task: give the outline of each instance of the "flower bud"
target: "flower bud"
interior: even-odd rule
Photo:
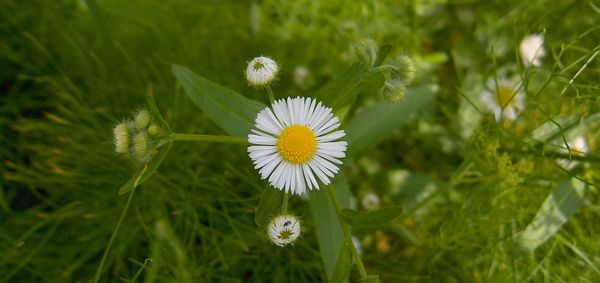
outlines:
[[[415,78],[416,70],[415,64],[414,60],[407,56],[401,55],[392,60],[391,64],[396,68],[393,72],[393,75],[403,82],[405,86],[411,84]]]
[[[151,157],[149,149],[149,142],[148,138],[145,133],[141,132],[140,132],[134,137],[133,148],[135,156],[141,163],[145,163],[149,161]]]
[[[130,136],[129,131],[125,123],[119,123],[113,130],[113,138],[115,146],[115,152],[124,154],[128,152],[129,148],[129,142]]]
[[[402,102],[406,95],[406,86],[401,80],[395,79],[391,79],[393,80],[385,81],[384,85],[381,90],[381,94],[383,98],[390,103],[395,104]]]
[[[381,202],[379,196],[376,194],[371,192],[363,196],[361,203],[364,208],[369,211],[371,211],[379,209],[380,203]]]
[[[364,62],[371,68],[374,67],[377,58],[377,54],[378,48],[376,43],[374,40],[367,38],[356,41],[353,44],[355,49],[358,57]]]
[[[277,77],[279,70],[277,63],[272,59],[264,56],[260,56],[255,58],[249,62],[246,71],[246,78],[250,85],[257,86],[266,86],[270,84]]]
[[[277,245],[282,247],[295,241],[300,234],[301,230],[300,222],[297,217],[287,214],[283,214],[274,218],[270,223],[268,227],[268,235],[271,241]]]
[[[160,127],[156,124],[154,123],[150,124],[150,125],[147,130],[149,135],[154,136],[158,135],[160,131]]]
[[[146,110],[141,110],[136,114],[134,122],[137,129],[143,129],[147,128],[150,123],[151,119],[151,117],[150,113]]]

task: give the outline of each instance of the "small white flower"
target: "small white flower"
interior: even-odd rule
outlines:
[[[274,218],[270,223],[268,227],[268,235],[271,241],[277,245],[282,247],[293,242],[297,239],[301,232],[301,228],[300,221],[294,216],[286,214],[282,214]]]
[[[302,194],[308,189],[319,188],[315,174],[322,183],[327,185],[339,170],[336,164],[343,164],[339,159],[345,157],[347,142],[337,140],[345,136],[345,132],[341,130],[334,131],[341,125],[339,119],[333,115],[331,108],[324,107],[321,103],[312,98],[297,97],[277,100],[272,105],[259,112],[255,121],[255,126],[258,130],[252,129],[253,134],[248,134],[248,140],[251,145],[248,149],[249,155],[259,172],[262,179],[267,179],[272,186],[293,194]]]
[[[497,122],[501,121],[503,117],[514,122],[518,115],[525,107],[524,101],[525,97],[525,93],[520,86],[520,82],[515,79],[509,80],[502,78],[497,82],[493,79],[489,79],[487,83],[487,90],[483,91],[482,100],[483,102],[490,111],[494,113]]]
[[[259,86],[265,86],[271,83],[276,77],[279,71],[278,65],[275,61],[267,57],[261,56],[255,58],[249,62],[246,71],[246,78],[250,85]]]
[[[305,88],[308,87],[309,75],[310,74],[308,69],[304,66],[297,66],[294,70],[294,82],[297,86],[301,88]]]
[[[546,55],[545,50],[543,46],[544,39],[543,35],[539,34],[533,34],[525,37],[522,41],[520,45],[520,52],[523,63],[527,68],[532,65],[537,67],[541,66],[541,59]]]
[[[363,207],[367,210],[371,211],[376,210],[379,208],[380,204],[380,199],[377,194],[373,193],[367,193],[367,194],[363,196],[361,203]]]
[[[560,152],[565,154],[569,154],[571,156],[583,156],[587,154],[589,149],[586,140],[582,137],[578,137],[573,140],[568,142],[569,148],[563,143],[560,147]],[[579,161],[573,160],[562,159],[558,159],[557,162],[560,166],[567,170],[570,170],[576,167],[579,163]]]

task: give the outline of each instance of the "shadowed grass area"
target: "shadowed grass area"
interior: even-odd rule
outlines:
[[[117,194],[119,189],[141,165],[115,154],[111,128],[145,106],[145,94],[151,87],[161,112],[174,132],[221,135],[225,133],[191,102],[171,72],[171,64],[179,64],[211,80],[267,104],[266,92],[248,87],[243,74],[247,62],[258,54],[273,57],[283,68],[273,88],[276,97],[309,96],[356,60],[351,42],[367,36],[379,43],[392,45],[391,57],[403,54],[415,58],[418,75],[409,95],[429,94],[420,91],[431,90],[431,100],[412,117],[395,126],[381,143],[361,146],[361,153],[344,159],[345,173],[359,211],[363,195],[374,191],[381,199],[381,206],[402,205],[402,217],[379,228],[352,229],[362,246],[362,257],[369,274],[379,274],[383,282],[596,282],[600,277],[598,170],[598,112],[600,4],[593,1],[484,1],[276,1],[144,1],[86,0],[32,1],[0,0],[0,173],[0,282],[91,282],[129,196]],[[175,143],[154,176],[137,188],[101,271],[100,282],[327,282],[310,207],[301,197],[290,197],[289,209],[302,219],[302,236],[291,246],[281,248],[271,243],[265,232],[254,223],[254,212],[267,182],[260,179],[243,145],[203,143]],[[532,251],[520,251],[518,239],[559,183],[573,176],[586,182],[583,201],[558,232]],[[488,82],[512,75],[520,81],[519,89],[526,93],[525,106],[516,121],[496,121],[481,99]],[[522,38],[533,33],[543,34],[546,53],[540,68],[524,68],[518,49]],[[557,165],[557,158],[570,159],[559,149],[576,136],[583,136],[590,147],[579,166],[570,172]],[[359,95],[348,117],[364,113],[381,100],[376,77]],[[294,82],[294,71],[301,65],[310,72],[305,84]],[[356,268],[352,269],[350,282],[360,279]]]

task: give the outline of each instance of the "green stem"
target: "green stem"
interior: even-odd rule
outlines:
[[[204,142],[227,143],[247,145],[248,141],[246,137],[230,136],[206,135],[196,134],[192,134],[170,133],[169,137],[171,141],[181,141]]]
[[[284,198],[282,206],[282,213],[287,213],[288,203],[289,196],[288,193],[284,193]]]
[[[274,100],[274,95],[272,90],[270,86],[268,86],[266,87],[269,98],[271,104],[273,103],[275,99]]]
[[[349,248],[352,255],[354,259],[360,274],[362,280],[366,280],[368,275],[361,258],[351,238],[351,234],[349,229],[345,222],[343,221],[341,211],[341,207],[336,193],[333,186],[327,186],[327,190],[328,190],[333,203],[337,213],[339,222],[343,232],[346,246]]]
[[[112,234],[108,244],[104,251],[101,261],[94,278],[94,283],[98,282],[101,276],[108,254],[110,250],[123,221],[128,210],[134,195],[135,190],[135,186],[131,191],[124,208],[122,212],[116,227]]]

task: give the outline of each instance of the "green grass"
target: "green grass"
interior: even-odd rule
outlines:
[[[598,112],[599,74],[600,3],[596,1],[364,1],[158,1],[0,0],[0,12],[0,212],[0,282],[91,282],[129,195],[118,195],[118,190],[140,166],[113,152],[112,127],[145,106],[145,94],[151,86],[159,108],[175,133],[226,134],[190,101],[170,70],[176,63],[252,99],[267,103],[267,94],[246,85],[243,72],[247,62],[258,54],[274,57],[283,67],[281,76],[273,88],[276,97],[308,96],[356,61],[351,42],[364,36],[393,46],[390,58],[403,53],[417,60],[417,78],[408,95],[421,95],[424,88],[435,90],[421,110],[395,126],[376,144],[361,146],[361,152],[344,160],[344,170],[360,210],[360,197],[371,190],[381,197],[383,206],[401,205],[403,216],[385,226],[352,230],[362,243],[363,261],[369,274],[379,274],[384,282],[597,282],[600,278],[600,227],[598,145],[600,124],[589,118]],[[137,188],[101,271],[100,282],[314,282],[327,281],[309,203],[298,197],[290,197],[289,209],[302,219],[302,235],[293,246],[277,248],[254,222],[254,210],[267,183],[259,179],[243,146],[227,144],[176,142],[155,175]],[[558,183],[573,176],[587,182],[583,203],[554,236],[532,251],[519,251],[517,239]],[[499,77],[507,68],[523,80],[527,96],[524,111],[515,123],[497,123],[479,101],[488,78]],[[561,140],[577,133],[586,137],[590,148],[584,167],[569,172],[557,166],[555,153]],[[523,68],[518,52],[522,37],[534,33],[544,33],[546,54],[541,68]],[[381,100],[378,94],[381,78],[375,78],[362,91],[347,117],[359,117]],[[301,64],[310,70],[312,84],[302,88],[293,83],[293,69]],[[532,137],[544,122],[557,134],[554,140],[535,141]],[[555,127],[559,115],[572,118],[575,129]],[[361,278],[355,266],[349,281]]]

